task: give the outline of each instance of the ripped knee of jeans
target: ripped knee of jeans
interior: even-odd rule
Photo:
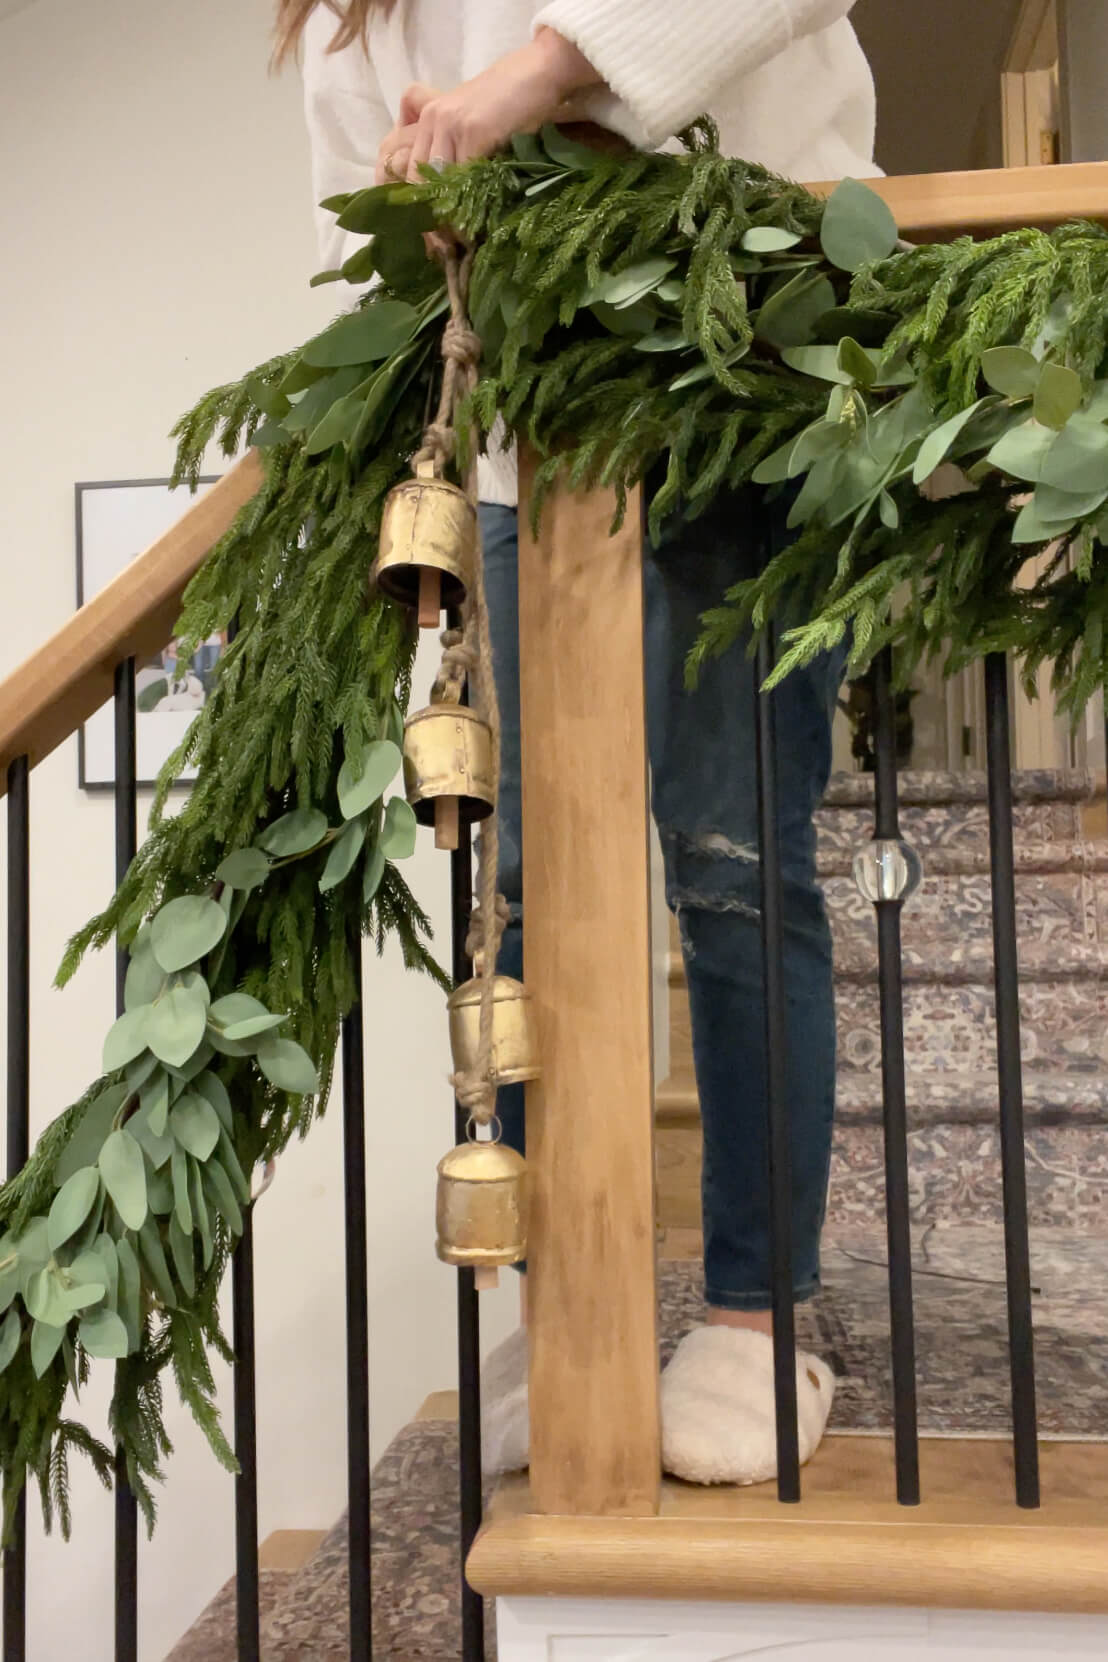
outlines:
[[[757,844],[737,841],[718,831],[711,830],[699,835],[661,831],[665,859],[667,902],[678,917],[687,949],[689,944],[684,932],[684,914],[688,911],[728,912],[755,919],[760,918],[760,858]]]

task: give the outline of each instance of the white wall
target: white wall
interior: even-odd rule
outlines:
[[[74,603],[73,482],[167,474],[169,425],[202,391],[302,339],[328,318],[332,296],[306,287],[316,263],[297,76],[266,76],[269,0],[37,0],[0,20],[0,311],[3,413],[0,434],[0,674],[6,673],[70,616]],[[389,959],[366,961],[374,1449],[378,1453],[427,1392],[453,1383],[453,1276],[433,1259],[433,1166],[451,1139],[442,997]],[[342,1260],[341,1106],[336,1100],[324,1124],[288,1155],[257,1216],[261,1529],[330,1526],[342,1508],[345,1487]],[[67,933],[107,899],[113,867],[111,804],[79,793],[75,743],[66,744],[33,777],[33,1109],[35,1133],[94,1076],[102,1037],[112,1017],[113,975],[107,958],[86,967],[64,995],[49,988]],[[170,1393],[169,1418],[176,1444],[154,1544],[141,1548],[142,1659],[158,1662],[233,1569],[233,1491]],[[111,1655],[111,1503],[83,1475],[77,1484],[77,1535],[70,1546],[40,1540],[34,1503],[28,1651],[35,1662],[106,1662]],[[411,869],[446,949],[446,864],[424,845]],[[512,1321],[507,1289],[485,1302],[490,1340]],[[101,1427],[109,1383],[104,1365],[85,1407]]]

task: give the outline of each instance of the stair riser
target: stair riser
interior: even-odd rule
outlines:
[[[1102,943],[1108,939],[1108,877],[1076,872],[1019,875],[1016,882],[1016,926],[1024,979],[1044,970],[1057,976],[1064,969],[1095,976],[1100,970]],[[957,877],[925,877],[902,911],[902,949],[905,968],[924,967],[936,974],[956,973],[968,965],[991,977],[992,953],[992,894],[987,875]],[[877,965],[875,908],[859,892],[851,876],[833,876],[824,883],[838,974],[863,973]]]
[[[927,806],[903,806],[900,811],[901,835],[926,859],[927,851],[938,849],[952,853],[987,852],[989,844],[987,806],[983,803],[938,803]],[[1081,839],[1087,811],[1080,802],[1019,802],[1014,803],[1013,826],[1017,842],[1059,843]],[[818,847],[821,857],[848,860],[873,836],[873,810],[869,807],[822,808],[816,816]]]
[[[939,1126],[909,1135],[911,1213],[916,1223],[999,1222],[1003,1219],[999,1134],[993,1129],[966,1126]],[[1033,1129],[1026,1137],[1029,1216],[1032,1225],[1073,1229],[1085,1234],[1108,1235],[1108,1128],[1067,1126]],[[828,1220],[833,1225],[871,1227],[884,1219],[884,1144],[880,1127],[840,1127],[834,1141]],[[667,1229],[698,1229],[701,1224],[700,1192],[701,1140],[698,1128],[660,1128],[657,1137],[658,1224]]]
[[[996,1069],[996,1041],[993,991],[987,984],[908,983],[904,993],[905,1050],[908,1072],[984,1074]],[[1026,1070],[1086,1075],[1103,1081],[1108,1092],[1108,983],[1070,980],[1061,982],[1023,983],[1020,994],[1022,1056]],[[879,990],[875,983],[840,982],[836,989],[839,1074],[880,1072]],[[693,1071],[691,1021],[687,996],[681,988],[671,990],[670,1077],[691,1078]]]

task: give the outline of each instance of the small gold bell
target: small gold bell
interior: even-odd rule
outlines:
[[[500,1143],[468,1141],[453,1148],[439,1163],[436,1212],[438,1258],[447,1263],[479,1270],[521,1262],[526,1258],[528,1197],[526,1163],[516,1151]]]
[[[535,1079],[540,1073],[533,1025],[531,996],[520,982],[508,976],[494,976],[492,1047],[489,1079],[498,1086]],[[482,980],[474,979],[459,986],[448,998],[450,1037],[455,1073],[472,1073],[478,1060]]]
[[[493,772],[491,736],[488,726],[473,710],[458,704],[444,702],[430,706],[408,718],[405,726],[404,771],[406,794],[420,824],[436,826],[436,847],[457,848],[459,824],[472,824],[491,815],[496,798],[496,786]]]
[[[436,475],[433,462],[420,463],[416,477],[393,488],[384,505],[377,558],[371,572],[378,587],[389,596],[418,611],[419,627],[438,627],[441,608],[460,608],[472,583],[476,540],[476,511],[464,492]]]

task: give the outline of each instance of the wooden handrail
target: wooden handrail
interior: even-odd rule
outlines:
[[[968,232],[981,236],[1028,225],[1050,228],[1074,218],[1108,221],[1108,162],[1086,163],[898,176],[865,181],[887,201],[902,233],[906,238],[943,240]],[[828,195],[835,183],[826,182],[808,186],[816,195]]]
[[[56,634],[0,683],[0,796],[6,792],[8,766],[24,754],[34,767],[67,739],[112,695],[115,666],[126,659],[159,650],[171,636],[185,588],[205,557],[231,526],[240,509],[257,493],[263,478],[260,456],[252,449],[165,534],[74,615]]]

